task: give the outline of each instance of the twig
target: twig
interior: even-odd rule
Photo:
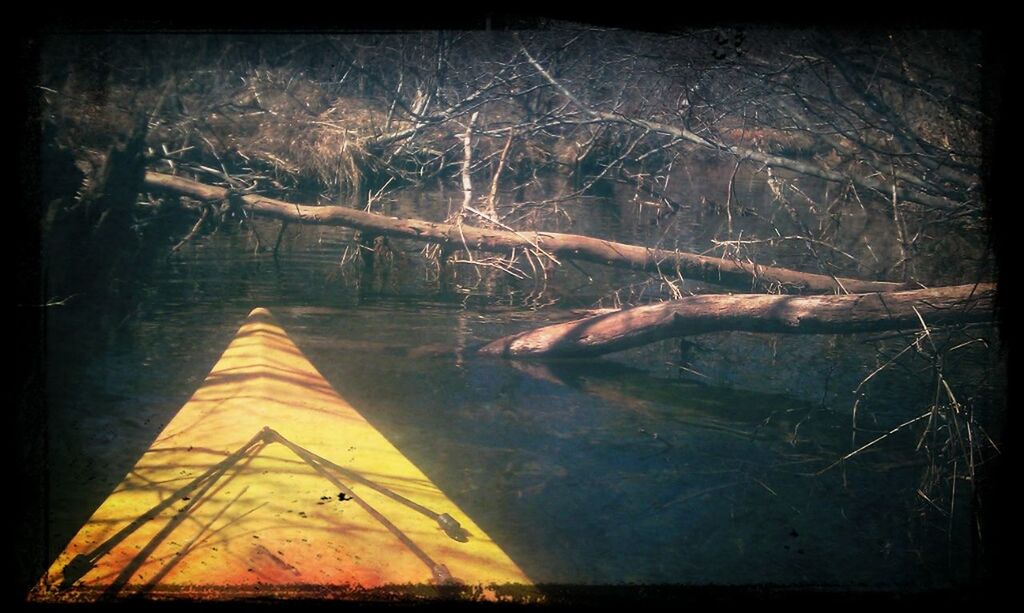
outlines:
[[[735,192],[735,179],[739,168],[744,158],[737,158],[734,168],[727,187],[727,198],[725,207],[727,216],[727,232],[730,237],[733,231],[733,223],[732,219],[731,206],[733,195]]]
[[[471,259],[467,260],[456,259],[452,261],[455,263],[460,263],[471,264],[475,266],[482,266],[495,268],[521,280],[527,278],[527,275],[522,271],[510,265],[504,264],[504,260],[499,259],[500,263],[488,260],[475,260]]]
[[[393,182],[395,177],[391,176],[383,186],[376,192],[368,195],[368,201],[365,210],[370,213],[373,202],[378,199],[387,187]]]
[[[897,240],[900,250],[900,260],[893,266],[893,270],[898,264],[903,264],[903,279],[907,280],[907,264],[908,258],[906,250],[906,237],[901,225],[898,207],[897,192],[897,187],[895,179],[892,184],[891,195],[891,200],[893,216],[893,220],[896,227],[897,235]]]
[[[728,240],[724,241],[713,239],[710,241],[717,247],[722,247],[753,244],[766,244],[773,245],[778,242],[783,241],[802,241],[819,245],[827,248],[838,253],[855,262],[858,262],[857,258],[835,246],[823,241],[806,236],[798,235],[787,235],[763,239]]]
[[[180,250],[180,248],[193,239],[198,233],[201,227],[208,217],[210,213],[211,207],[209,206],[204,206],[201,213],[200,217],[196,222],[187,235],[177,244],[171,249],[171,253],[175,253]]]
[[[547,257],[557,265],[561,266],[561,263],[552,255],[539,246],[537,242],[531,240],[517,231],[494,218],[468,205],[464,204],[465,209],[506,230],[514,233],[528,243],[538,251]]]
[[[496,197],[500,178],[505,166],[507,155],[511,146],[515,132],[509,131],[508,137],[499,159],[497,168],[492,179],[488,201],[487,211],[493,216],[497,218],[497,208]]]
[[[946,511],[943,509],[935,502],[929,497],[926,494],[920,487],[917,491],[917,494],[937,510],[944,515],[946,515]]]
[[[56,306],[65,306],[68,301],[79,294],[75,293],[68,296],[62,299],[52,298],[41,304],[32,304],[28,305],[24,304],[18,304],[19,307],[23,307],[44,308]]]
[[[814,474],[820,475],[834,467],[857,455],[868,448],[896,433],[906,427],[931,415],[931,410],[918,416],[899,425],[868,443],[844,456],[835,462]]]
[[[289,220],[284,220],[281,225],[273,250],[273,255],[276,259],[285,231],[289,224]]]
[[[479,113],[478,111],[472,114],[469,121],[466,126],[466,130],[463,136],[463,162],[461,172],[463,191],[464,195],[463,200],[463,208],[467,207],[471,204],[473,197],[473,190],[470,172],[472,161],[472,128],[478,117]]]

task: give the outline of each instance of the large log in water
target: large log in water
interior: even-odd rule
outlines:
[[[841,278],[706,256],[684,252],[650,248],[572,234],[524,231],[520,232],[388,217],[346,207],[301,205],[255,195],[239,195],[246,209],[256,214],[296,223],[344,226],[372,233],[451,245],[455,250],[463,246],[490,252],[507,252],[513,249],[539,249],[551,256],[595,262],[611,266],[675,275],[677,269],[682,276],[739,288],[757,290],[771,288],[812,293],[835,292],[891,292],[907,288],[904,284]],[[145,185],[150,189],[167,191],[209,201],[226,199],[229,195],[229,190],[159,173],[147,172]]]
[[[922,328],[922,321],[929,326],[952,323],[993,321],[995,284],[977,284],[887,293],[873,293],[838,296],[710,295],[695,296],[547,326],[498,339],[480,348],[479,353],[514,358],[596,356],[639,346],[659,340],[719,331],[739,331],[781,333],[849,333]]]

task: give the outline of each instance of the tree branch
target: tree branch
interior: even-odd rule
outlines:
[[[516,358],[596,356],[636,347],[663,339],[724,331],[783,333],[855,333],[917,328],[923,315],[932,325],[967,322],[989,322],[993,320],[995,284],[978,284],[898,292],[806,297],[761,295],[700,295],[552,325],[497,339],[479,349],[480,354]]]
[[[530,231],[513,231],[390,217],[345,207],[299,205],[256,195],[242,195],[240,199],[248,212],[297,223],[343,226],[378,234],[444,244],[465,245],[485,251],[505,253],[515,248],[542,249],[554,256],[595,262],[617,267],[659,273],[667,272],[719,284],[753,290],[783,290],[813,292],[889,292],[907,288],[899,283],[841,278],[694,254],[686,252],[644,247],[573,234]],[[169,191],[201,200],[214,201],[225,199],[228,190],[160,173],[146,172],[145,184],[148,189]]]

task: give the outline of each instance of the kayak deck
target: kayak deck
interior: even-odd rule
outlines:
[[[30,594],[33,601],[73,601],[142,596],[152,598],[221,599],[250,598],[354,598],[401,595],[488,598],[532,593],[530,581],[511,559],[433,483],[333,389],[263,308],[253,311],[201,387],[169,423],[121,483],[71,541]]]

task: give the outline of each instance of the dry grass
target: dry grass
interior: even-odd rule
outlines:
[[[446,137],[441,127],[428,128],[418,142],[382,151],[372,146],[373,138],[410,127],[411,123],[368,98],[330,96],[323,87],[291,70],[263,70],[221,75],[214,82],[200,75],[176,74],[149,88],[134,88],[126,84],[107,83],[98,89],[94,83],[72,76],[58,89],[42,89],[44,116],[52,124],[61,144],[72,149],[79,159],[95,167],[103,151],[133,126],[136,117],[143,113],[150,119],[149,154],[157,163],[205,172],[205,180],[234,181],[234,186],[271,192],[296,189],[319,196],[322,200],[365,203],[367,190],[378,189],[384,175],[401,177],[411,171],[419,177],[445,168],[445,152],[426,145]]]

